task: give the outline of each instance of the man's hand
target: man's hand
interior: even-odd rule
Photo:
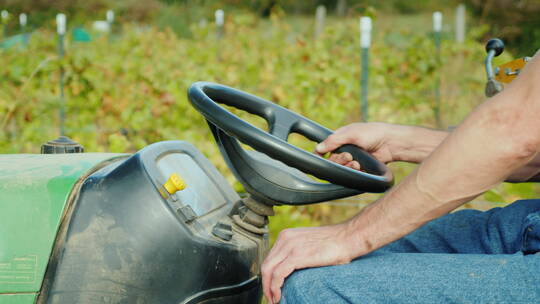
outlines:
[[[281,288],[286,277],[290,275],[295,270],[304,268],[343,264],[350,262],[355,256],[355,241],[351,240],[355,233],[350,233],[347,222],[338,225],[308,228],[296,228],[283,230],[279,235],[277,240],[262,266],[262,270],[263,291],[269,303],[278,303],[281,297]]]
[[[343,145],[348,144],[356,145],[371,154],[381,162],[386,163],[397,161],[402,161],[416,163],[423,161],[440,143],[447,136],[447,132],[434,130],[418,127],[399,125],[384,123],[354,123],[338,129],[331,135],[317,146],[316,151],[320,155],[333,151]],[[357,162],[352,160],[352,156],[348,153],[342,153],[338,154],[331,154],[329,159],[337,163],[359,170],[361,165]]]
[[[368,253],[364,248],[360,236],[350,221],[338,225],[308,228],[285,229],[281,232],[277,240],[262,266],[263,289],[266,297],[270,303],[278,303],[281,297],[281,288],[286,277],[298,269],[334,265],[347,263],[358,256]],[[355,123],[341,128],[317,146],[317,153],[322,154],[330,152],[345,144],[352,144],[362,148],[384,163],[399,161],[420,162],[446,137],[447,133],[423,128],[383,123]],[[352,156],[348,153],[330,155],[330,160],[355,169],[360,169],[360,165],[356,161],[352,161]]]

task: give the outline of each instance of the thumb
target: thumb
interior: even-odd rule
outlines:
[[[323,141],[317,145],[315,149],[317,153],[322,154],[333,151],[343,144],[339,138],[338,136],[331,135],[328,137]]]

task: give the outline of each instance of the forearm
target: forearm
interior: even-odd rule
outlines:
[[[401,136],[410,138],[408,140],[394,143],[395,152],[394,155],[396,161],[403,161],[413,163],[420,163],[430,155],[444,139],[448,136],[449,132],[443,131],[420,127],[413,127],[406,126],[406,129]],[[515,170],[505,181],[514,183],[525,182],[536,182],[540,181],[540,155],[538,155],[523,166]]]
[[[507,178],[506,182],[513,182],[517,183],[522,182],[536,182],[540,181],[540,154],[537,154],[537,156],[524,166],[520,168],[514,172]]]
[[[409,139],[397,141],[393,144],[394,152],[394,159],[397,161],[403,161],[413,163],[420,163],[430,155],[444,139],[448,136],[449,132],[420,127],[404,126],[405,127],[400,137]],[[536,182],[540,181],[540,155],[538,155],[522,167],[517,169],[507,178],[506,182],[513,182],[517,183],[522,182]]]
[[[356,255],[362,255],[385,245],[413,231],[427,222],[443,215],[503,181],[513,172],[529,163],[536,156],[540,143],[540,126],[538,122],[540,91],[535,88],[540,77],[527,68],[523,72],[520,78],[529,77],[527,81],[516,81],[504,91],[479,107],[430,154],[414,172],[382,198],[365,209],[357,216],[349,221],[347,226],[358,246]],[[540,70],[540,63],[534,59],[529,65],[535,64],[536,68]]]

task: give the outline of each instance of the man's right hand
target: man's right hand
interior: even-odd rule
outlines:
[[[415,163],[419,163],[431,153],[447,135],[447,132],[434,130],[418,127],[399,125],[384,123],[354,123],[338,129],[316,147],[316,152],[321,155],[331,152],[343,145],[348,144],[356,145],[371,154],[381,162],[386,163],[397,161],[402,161]],[[342,153],[338,154],[331,154],[329,158],[332,161],[359,170],[361,165],[357,162],[352,160],[352,156],[348,153]]]

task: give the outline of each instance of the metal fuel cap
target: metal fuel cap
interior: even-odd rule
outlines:
[[[84,152],[84,147],[78,143],[65,136],[61,136],[54,140],[49,141],[41,146],[41,154],[54,154],[75,153],[80,153]]]

